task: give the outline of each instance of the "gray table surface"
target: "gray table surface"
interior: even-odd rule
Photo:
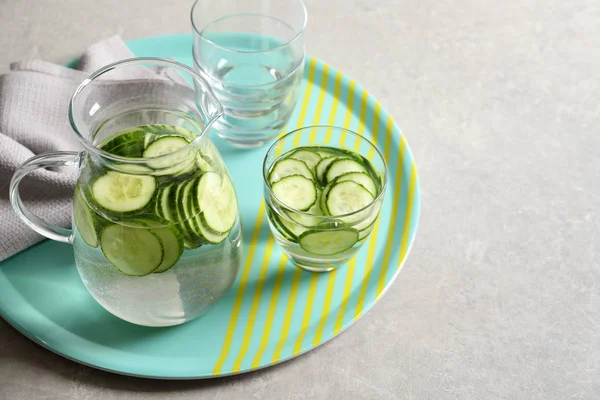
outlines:
[[[34,344],[0,319],[0,399],[307,399],[600,399],[600,212],[600,3],[596,0],[386,0],[326,1],[308,0],[310,23],[306,38],[307,51],[342,69],[371,91],[392,114],[403,129],[417,158],[422,192],[422,213],[416,243],[401,275],[376,307],[340,337],[305,355],[275,367],[233,378],[186,382],[154,381],[111,375],[66,360]],[[164,0],[42,1],[0,0],[0,72],[6,72],[10,61],[32,57],[61,62],[76,56],[87,44],[118,32],[125,40],[154,35],[189,32],[188,17],[189,1]]]

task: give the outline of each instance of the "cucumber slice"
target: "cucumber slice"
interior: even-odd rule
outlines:
[[[291,154],[289,158],[297,160],[302,161],[307,165],[309,169],[314,170],[316,166],[321,160],[321,156],[317,152],[308,150],[305,148],[296,151]]]
[[[94,224],[94,215],[80,191],[80,187],[76,187],[73,200],[73,214],[74,222],[78,231],[85,243],[94,248],[98,247],[98,239]]]
[[[307,164],[302,161],[288,158],[276,162],[273,166],[270,172],[268,179],[271,184],[280,180],[283,178],[294,175],[299,175],[303,176],[308,179],[314,180],[313,174],[307,165]]]
[[[289,241],[296,242],[299,236],[308,230],[308,228],[289,220],[282,216],[276,216],[278,222],[282,227],[290,238],[292,239]]]
[[[267,214],[269,221],[274,229],[282,235],[286,240],[290,241],[295,242],[297,238],[282,225],[279,218],[272,210],[268,209]]]
[[[373,179],[367,174],[362,172],[350,172],[339,176],[334,180],[337,182],[348,181],[352,181],[359,184],[369,191],[373,196],[377,196],[377,186]]]
[[[291,175],[283,178],[272,184],[271,188],[276,197],[285,205],[296,210],[305,211],[312,207],[317,202],[317,191],[313,181],[301,175]]]
[[[327,168],[325,172],[325,182],[331,182],[339,176],[352,172],[362,172],[366,174],[367,171],[364,165],[354,160],[348,159],[338,159],[331,163]]]
[[[110,171],[98,178],[92,185],[92,193],[95,200],[99,205],[108,210],[116,212],[129,212],[142,209],[147,206],[152,199],[156,188],[156,182],[154,177],[148,176],[126,174],[112,171]]]
[[[182,238],[173,231],[175,230],[168,228],[157,228],[149,230],[159,238],[162,243],[164,252],[161,264],[152,272],[157,273],[165,272],[174,266],[180,258],[183,252],[184,247]]]
[[[361,209],[369,205],[374,200],[374,196],[365,188],[356,182],[350,181],[344,181],[342,182],[334,183],[327,192],[325,202],[329,214],[334,216],[352,213]]]
[[[319,224],[323,220],[317,216],[324,215],[321,206],[321,191],[317,188],[317,201],[304,213],[294,212],[292,211],[287,213],[287,214],[291,220],[305,227],[313,227]]]
[[[336,153],[326,148],[319,147],[315,147],[319,150],[315,151],[320,155],[322,159],[327,158],[335,157],[336,155]]]
[[[301,235],[298,242],[301,248],[312,254],[324,256],[330,256],[338,254],[348,250],[353,247],[355,243],[359,240],[359,233],[354,229],[341,229],[339,230],[308,230]]]
[[[374,219],[371,224],[365,228],[359,231],[359,240],[362,240],[366,238],[371,232],[372,231],[375,224],[374,221],[375,223]]]
[[[100,238],[100,246],[106,259],[121,272],[127,275],[134,276],[144,276],[156,270],[162,263],[164,251],[162,242],[157,235],[150,230],[141,228],[135,228],[114,224],[105,228],[102,232]]]
[[[332,182],[325,187],[322,192],[319,201],[319,207],[324,215],[330,215],[329,211],[327,208],[326,200],[328,195],[329,191],[335,182]]]
[[[197,227],[198,225],[200,235],[204,238],[206,242],[213,244],[218,244],[224,241],[229,235],[229,231],[223,233],[221,232],[216,232],[211,229],[210,228],[206,219],[204,213],[201,213],[197,219],[198,222]]]
[[[327,157],[329,158],[324,158],[317,164],[316,169],[316,174],[315,174],[318,181],[322,183],[323,185],[327,183],[325,179],[325,175],[326,171],[330,165],[331,164],[335,161],[344,159],[346,158],[334,157]]]
[[[203,221],[209,229],[217,233],[227,233],[233,226],[237,218],[238,212],[236,194],[232,183],[227,174],[222,175],[216,172],[206,172],[199,177],[194,196],[198,210],[202,212]]]
[[[170,221],[176,221],[176,214],[174,215],[171,208],[170,204],[171,192],[174,190],[173,185],[164,188],[160,194],[157,201],[160,205],[160,215],[164,218]],[[175,186],[175,191],[177,188]]]
[[[127,132],[121,131],[103,141],[98,147],[103,150],[117,156],[128,157],[140,157],[144,149],[144,144],[146,133],[144,129],[134,128]]]
[[[161,170],[160,175],[176,175],[189,172],[194,168],[194,164],[196,160],[196,152],[191,151],[182,151],[176,155],[163,160],[148,161],[147,164],[154,169]],[[150,143],[143,153],[143,158],[154,158],[174,153],[181,149],[189,144],[187,140],[179,136],[164,136]]]

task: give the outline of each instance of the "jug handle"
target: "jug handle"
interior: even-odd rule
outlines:
[[[40,218],[29,211],[23,204],[19,191],[19,185],[22,179],[29,174],[41,168],[69,166],[79,168],[81,157],[81,153],[77,152],[50,152],[33,157],[24,162],[17,170],[14,174],[10,184],[10,201],[13,208],[17,215],[30,227],[36,232],[46,237],[60,242],[71,243],[73,239],[72,230],[60,227],[50,223]]]

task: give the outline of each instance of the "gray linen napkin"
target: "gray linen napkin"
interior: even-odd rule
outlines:
[[[68,103],[76,87],[93,71],[112,62],[133,56],[122,40],[116,35],[91,46],[83,53],[76,70],[38,60],[12,63],[9,73],[0,76],[0,262],[43,239],[16,216],[9,202],[9,184],[15,170],[25,161],[33,156],[44,152],[78,150],[80,146],[68,120]],[[56,171],[40,171],[30,175],[22,181],[20,188],[21,197],[26,205],[35,214],[51,222],[64,227],[71,226],[71,200],[77,172],[74,168],[62,168]]]

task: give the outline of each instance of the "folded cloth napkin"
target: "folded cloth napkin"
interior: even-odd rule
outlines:
[[[9,257],[44,239],[16,216],[9,202],[9,185],[14,172],[24,161],[40,153],[55,151],[80,150],[80,145],[68,121],[68,106],[70,98],[77,87],[90,73],[109,63],[133,56],[122,40],[115,36],[92,45],[82,55],[76,69],[37,60],[12,63],[10,72],[0,77],[0,261]],[[20,191],[24,203],[33,213],[59,226],[68,227],[71,223],[71,200],[77,171],[72,168],[62,168],[56,171],[39,171],[30,175],[21,182]]]

